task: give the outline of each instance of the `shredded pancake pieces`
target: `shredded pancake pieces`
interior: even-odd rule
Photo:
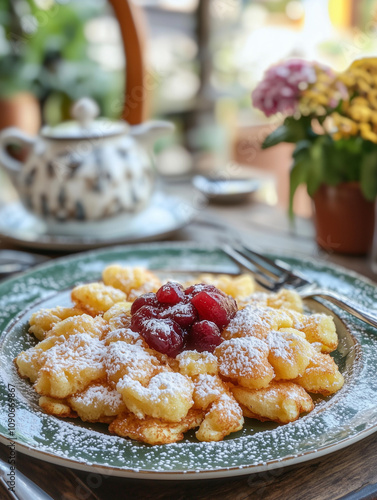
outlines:
[[[256,291],[252,275],[243,275],[239,277],[202,275],[198,280],[183,284],[171,281],[163,284],[151,271],[140,268],[127,268],[113,264],[103,271],[102,282],[79,285],[71,291],[72,306],[41,310],[31,315],[29,332],[39,340],[36,346],[20,353],[15,360],[20,376],[29,379],[39,397],[39,404],[43,411],[60,418],[79,418],[86,422],[98,422],[108,425],[111,433],[152,445],[172,443],[183,439],[185,432],[193,429],[199,441],[220,441],[226,436],[242,429],[245,418],[286,424],[313,410],[314,404],[310,394],[331,395],[341,389],[344,379],[330,353],[337,348],[338,339],[333,319],[325,314],[304,314],[301,298],[293,291],[283,290],[275,295]]]

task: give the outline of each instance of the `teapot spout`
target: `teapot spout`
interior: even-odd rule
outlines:
[[[132,126],[130,132],[133,137],[137,140],[141,142],[144,146],[148,148],[152,148],[156,140],[165,135],[174,131],[175,127],[173,123],[166,121],[149,121],[138,125]]]

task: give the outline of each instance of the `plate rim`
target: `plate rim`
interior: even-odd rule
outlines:
[[[10,442],[15,443],[17,451],[41,460],[79,470],[102,473],[122,477],[143,479],[180,480],[194,480],[237,476],[256,473],[306,462],[332,453],[349,446],[361,440],[377,431],[377,421],[372,426],[360,431],[352,437],[347,437],[336,443],[323,446],[318,450],[312,451],[306,451],[279,459],[268,461],[261,465],[243,466],[235,466],[227,468],[218,468],[210,470],[188,471],[166,471],[126,469],[109,465],[100,465],[58,456],[47,451],[39,450],[23,443],[19,443],[0,433],[0,442],[6,444]],[[2,293],[2,288],[11,282],[23,279],[28,275],[40,270],[47,269],[66,262],[78,260],[86,256],[90,257],[99,254],[104,254],[108,252],[131,251],[141,248],[151,250],[155,247],[161,250],[174,248],[184,250],[189,248],[193,250],[217,251],[222,249],[217,245],[202,244],[194,242],[157,242],[150,245],[141,244],[125,245],[118,245],[111,248],[100,248],[71,255],[60,257],[40,264],[0,283],[0,297]],[[328,262],[308,256],[304,256],[293,253],[280,252],[279,256],[298,260],[303,264],[310,263],[328,268]],[[376,283],[357,272],[336,264],[331,263],[331,269],[344,273],[354,279],[358,279],[376,288]],[[0,337],[7,333],[12,324],[16,323],[18,317],[23,315],[27,311],[23,310],[8,323],[4,331],[0,333]],[[270,255],[273,253],[265,251],[265,254]],[[33,302],[27,306],[32,307]],[[62,292],[62,288],[56,292]]]
[[[226,477],[232,477],[255,474],[272,470],[291,466],[311,461],[336,452],[348,447],[377,432],[377,421],[375,425],[359,433],[351,438],[346,438],[332,445],[325,446],[318,450],[305,452],[266,462],[260,465],[252,466],[237,466],[226,468],[213,469],[208,471],[204,470],[178,471],[164,471],[129,469],[105,465],[99,465],[58,456],[48,452],[35,449],[6,437],[0,434],[0,443],[8,445],[10,442],[15,445],[16,451],[40,460],[49,463],[87,472],[93,472],[110,476],[127,478],[131,479],[166,480],[189,480],[218,479]]]
[[[0,291],[2,286],[41,269],[53,266],[57,263],[62,263],[76,259],[86,255],[91,256],[105,252],[112,251],[117,252],[123,250],[135,250],[145,248],[147,243],[149,249],[153,247],[160,249],[176,247],[178,249],[185,249],[189,248],[192,250],[196,249],[204,251],[222,251],[221,245],[217,244],[207,244],[189,240],[191,241],[155,241],[150,243],[146,242],[126,244],[120,244],[98,247],[80,251],[75,253],[51,258],[45,261],[12,276],[4,279],[0,281]],[[358,272],[336,263],[326,261],[326,260],[298,252],[292,252],[284,251],[276,253],[268,247],[261,251],[268,257],[272,256],[277,258],[279,256],[285,258],[298,260],[315,265],[323,265],[327,267],[328,264],[339,273],[344,273],[355,279],[363,281],[369,285],[377,288],[377,282],[366,276]],[[228,262],[232,263],[230,258]],[[234,267],[238,266],[234,263]]]

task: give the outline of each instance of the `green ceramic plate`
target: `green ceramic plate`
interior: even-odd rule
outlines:
[[[105,249],[55,261],[0,284],[0,376],[0,439],[7,444],[11,438],[19,451],[43,460],[80,469],[118,476],[158,479],[195,479],[250,474],[313,459],[351,444],[377,431],[377,331],[337,309],[335,319],[340,340],[339,347],[334,356],[345,378],[345,386],[331,398],[318,400],[312,413],[284,426],[247,419],[244,429],[218,443],[199,443],[191,432],[181,443],[153,447],[108,434],[105,426],[80,423],[76,420],[63,420],[41,413],[37,403],[37,397],[28,381],[20,379],[12,361],[20,351],[33,345],[33,341],[27,334],[27,323],[31,312],[39,308],[69,303],[69,288],[81,282],[99,279],[104,266],[115,261],[122,264],[147,266],[153,269],[182,270],[182,274],[198,271],[229,272],[236,270],[233,263],[220,250],[193,246],[168,244],[162,245],[150,245]],[[343,269],[321,262],[280,257],[325,287],[342,292],[376,311],[376,288],[372,283]]]

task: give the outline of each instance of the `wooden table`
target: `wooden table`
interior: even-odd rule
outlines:
[[[263,473],[241,476],[235,478],[197,481],[143,481],[101,476],[94,473],[80,472],[52,465],[20,454],[17,455],[17,468],[37,483],[56,500],[86,499],[116,500],[126,498],[157,499],[209,499],[220,498],[226,500],[256,499],[327,500],[339,499],[368,485],[377,482],[377,433],[357,443],[342,450],[306,463]],[[297,232],[291,232],[285,213],[275,207],[255,202],[236,206],[210,206],[203,208],[191,191],[188,196],[197,208],[198,220],[176,235],[175,240],[187,241],[191,240],[214,244],[234,235],[235,230],[250,244],[268,251],[320,258],[356,271],[374,280],[376,276],[371,269],[369,259],[348,257],[328,254],[318,249],[314,242],[311,220],[297,220]],[[187,195],[187,189],[180,185],[175,185],[168,188],[176,193]],[[0,457],[7,459],[8,451],[5,446],[0,445]],[[377,494],[370,496],[356,494],[346,498],[377,498]],[[7,498],[5,492],[0,491],[0,498]]]

